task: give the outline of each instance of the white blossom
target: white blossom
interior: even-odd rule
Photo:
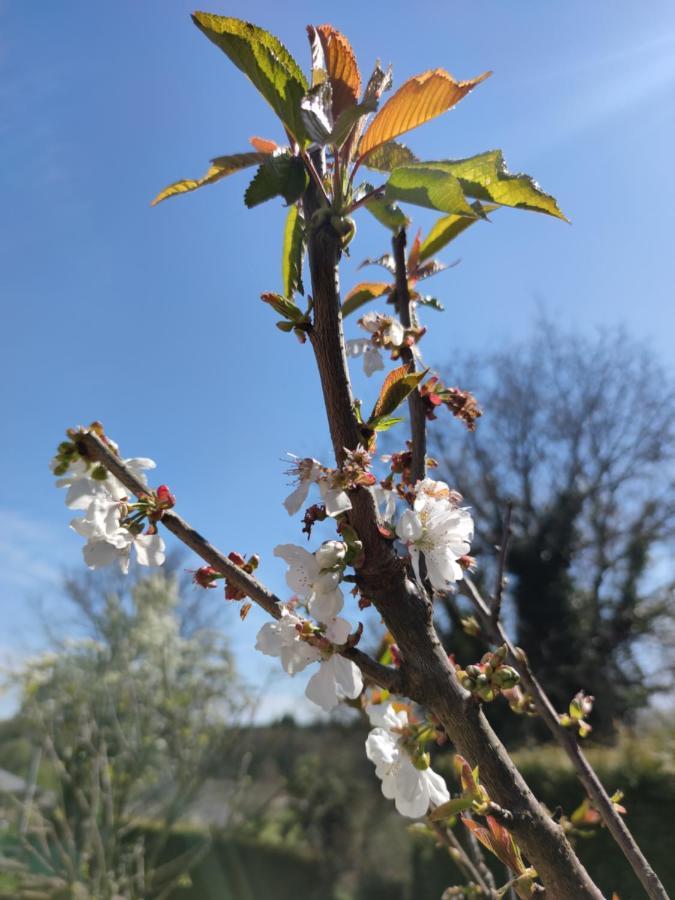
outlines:
[[[278,545],[274,550],[275,555],[285,560],[289,566],[286,576],[287,585],[306,603],[311,614],[320,622],[327,622],[334,618],[342,610],[344,599],[339,585],[342,575],[341,565],[347,548],[341,541],[328,541],[314,554],[299,546],[290,544]]]
[[[163,539],[157,534],[135,534],[121,524],[122,510],[123,503],[98,493],[92,498],[84,517],[71,520],[71,528],[87,540],[83,550],[83,555],[86,565],[92,569],[103,568],[117,561],[125,575],[128,571],[131,550],[133,546],[138,564],[145,566],[161,566],[165,560],[165,545]]]
[[[319,481],[319,487],[326,511],[326,514],[330,517],[335,517],[351,509],[352,505],[348,495],[344,489],[337,487],[332,487],[332,482],[330,477],[325,477]]]
[[[276,621],[265,623],[258,633],[255,648],[266,655],[281,658],[282,667],[288,674],[293,675],[303,670],[307,665],[320,659],[321,655],[319,649],[301,639],[297,626],[302,626],[302,620],[282,606],[280,619]]]
[[[305,503],[311,484],[317,482],[321,474],[322,468],[320,463],[312,458],[301,459],[293,454],[288,454],[294,461],[289,473],[297,477],[298,483],[296,487],[283,503],[289,515],[295,515]]]
[[[324,650],[307,642],[301,637],[302,620],[283,607],[281,618],[277,621],[267,623],[259,630],[255,648],[269,656],[280,657],[282,666],[286,672],[292,676],[303,670],[311,663],[320,662],[320,667],[309,681],[305,691],[307,698],[329,713],[344,698],[356,698],[361,692],[363,685],[361,673],[357,666],[334,651],[332,647]],[[350,633],[350,625],[345,619],[335,618],[328,623],[325,630],[325,638],[332,643],[340,645],[345,643]]]
[[[343,698],[353,699],[359,696],[363,688],[362,672],[354,663],[335,652],[322,653],[320,668],[310,679],[305,692],[307,697],[327,712],[333,710]],[[341,645],[346,642],[351,630],[350,624],[344,619],[337,617],[327,624],[325,636],[331,643]]]
[[[374,485],[372,489],[380,517],[385,523],[393,522],[395,516],[397,495],[394,491],[383,488],[379,485]]]
[[[113,500],[121,500],[127,497],[129,493],[128,489],[116,478],[109,472],[103,481],[89,476],[90,469],[84,461],[78,459],[73,462],[69,468],[68,474],[56,481],[57,487],[67,487],[66,504],[71,509],[87,509],[94,498],[100,496],[107,497]],[[132,458],[121,461],[143,485],[147,487],[147,479],[144,473],[145,469],[153,469],[157,466],[153,460],[146,458]]]
[[[382,793],[388,799],[393,799],[398,812],[406,817],[418,818],[426,814],[431,803],[437,807],[451,798],[443,779],[428,766],[424,768],[416,768],[406,749],[402,732],[408,724],[406,711],[396,711],[391,704],[378,706],[370,705],[367,710],[372,723],[378,725],[369,733],[366,743],[366,754],[375,765],[376,774],[381,780]]]
[[[406,509],[399,518],[396,528],[397,536],[408,548],[416,578],[420,580],[419,567],[420,554],[424,555],[428,576],[433,589],[444,592],[463,577],[463,569],[457,560],[469,552],[473,531],[473,520],[468,510],[457,506],[457,497],[444,482],[438,482],[428,478],[418,482],[415,489],[416,497],[412,509]]]

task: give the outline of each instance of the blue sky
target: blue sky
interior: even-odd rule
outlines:
[[[0,0],[0,266],[3,487],[0,496],[0,653],[22,653],[41,642],[36,607],[45,604],[52,626],[67,630],[70,622],[57,593],[61,571],[80,564],[80,539],[67,529],[69,514],[46,466],[65,427],[99,418],[127,455],[148,455],[159,461],[158,477],[178,494],[180,511],[223,549],[261,553],[263,580],[283,592],[283,570],[271,553],[276,543],[303,539],[280,505],[287,492],[281,459],[287,450],[329,460],[329,442],[310,350],[275,329],[273,313],[257,299],[263,290],[280,290],[281,203],[246,211],[242,201],[246,173],[151,210],[148,202],[167,182],[202,175],[211,156],[246,150],[250,135],[283,138],[273,114],[246,80],[188,20],[193,6],[180,0],[124,0],[104,5],[68,0],[30,4]],[[422,158],[461,157],[499,146],[513,171],[527,171],[557,198],[573,225],[518,211],[501,211],[463,236],[445,256],[462,262],[436,279],[433,287],[448,309],[441,317],[429,313],[425,358],[445,365],[460,348],[489,349],[527,332],[539,307],[579,331],[622,323],[667,359],[674,333],[672,224],[675,118],[675,6],[668,2],[560,3],[510,2],[399,2],[274,4],[254,0],[207,6],[210,11],[249,19],[277,34],[305,67],[308,60],[304,25],[329,21],[350,36],[365,77],[377,56],[394,65],[395,83],[438,65],[465,79],[491,68],[495,73],[453,111],[406,139]],[[355,263],[387,249],[387,234],[361,215],[352,256],[341,277],[346,289],[355,282]],[[243,670],[253,675],[262,669],[250,648],[262,618],[252,614],[243,626],[230,617]],[[356,369],[355,390],[369,404],[376,389]]]

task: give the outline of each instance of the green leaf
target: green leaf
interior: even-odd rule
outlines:
[[[302,282],[302,268],[304,252],[304,220],[297,205],[293,204],[290,208],[286,220],[284,234],[282,265],[282,280],[286,297],[292,297],[296,290],[304,295],[304,290]]]
[[[501,150],[493,150],[465,159],[444,161],[425,164],[455,176],[459,181],[465,194],[478,200],[492,202],[499,205],[529,210],[547,214],[568,221],[557,205],[555,198],[543,192],[539,186],[530,176],[523,174],[513,174],[508,171]]]
[[[479,219],[473,219],[460,215],[449,215],[438,220],[420,246],[419,251],[419,260],[423,261],[431,257],[457,237]],[[470,204],[480,218],[484,218],[486,214],[498,208],[497,204],[480,204],[478,200]]]
[[[343,318],[356,310],[372,299],[379,297],[391,291],[393,285],[386,283],[380,283],[364,282],[356,285],[346,296],[341,308]]]
[[[371,169],[383,172],[390,172],[394,169],[403,166],[417,163],[419,160],[411,150],[401,143],[392,140],[376,148],[368,155],[364,161],[364,165]]]
[[[175,182],[168,186],[152,201],[151,205],[154,206],[170,197],[195,190],[203,186],[212,184],[233,173],[254,165],[258,165],[266,160],[267,154],[256,152],[244,153],[218,157],[212,160],[209,170],[202,178],[195,180],[184,180]]]
[[[375,198],[364,204],[365,209],[373,215],[379,222],[396,234],[402,227],[406,227],[410,221],[409,217],[405,215],[398,205],[381,198]]]
[[[233,63],[246,75],[271,106],[299,143],[303,143],[306,136],[299,104],[308,89],[307,81],[301,69],[280,41],[267,31],[239,19],[197,12],[191,17],[199,29],[230,58]]]
[[[430,815],[431,821],[443,821],[471,808],[473,804],[472,798],[463,797],[459,797],[450,800],[435,808]]]
[[[385,188],[385,198],[390,201],[395,200],[454,214],[460,214],[476,219],[476,212],[468,205],[459,182],[455,176],[439,168],[440,163],[433,166],[426,164],[416,164],[393,169]]]
[[[390,372],[383,383],[380,394],[367,423],[368,427],[372,427],[372,423],[389,417],[417,386],[426,375],[429,370],[424,370],[420,372],[410,372],[408,367],[404,365]]]
[[[293,327],[291,323],[299,322],[303,317],[303,314],[294,302],[278,294],[270,292],[266,292],[261,295],[263,302],[267,303],[279,314],[290,322],[281,324],[285,325],[281,330],[289,330]],[[284,327],[289,324],[288,328]],[[280,323],[277,323],[278,328]]]
[[[369,428],[376,432],[383,432],[388,430],[397,424],[401,423],[404,419],[400,417],[380,417],[367,423]]]
[[[265,161],[258,169],[247,189],[244,197],[246,205],[250,208],[260,204],[276,196],[282,196],[289,205],[296,202],[302,195],[307,188],[309,177],[303,162],[300,158],[286,154],[275,156],[268,156]]]

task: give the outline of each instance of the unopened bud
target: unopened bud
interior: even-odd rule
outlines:
[[[495,670],[492,677],[492,681],[493,685],[500,689],[510,689],[516,686],[520,680],[520,676],[516,670],[509,666],[502,665]]]
[[[331,540],[323,543],[314,554],[320,570],[331,569],[344,561],[347,550],[347,546],[343,541]]]

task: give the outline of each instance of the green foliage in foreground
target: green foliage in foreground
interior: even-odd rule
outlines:
[[[251,761],[253,777],[257,784],[273,771],[284,776],[287,793],[280,805],[268,804],[261,816],[242,827],[243,836],[224,835],[214,840],[210,854],[191,872],[192,888],[181,888],[173,896],[182,900],[258,900],[262,898],[316,900],[425,900],[439,897],[448,885],[462,880],[445,852],[435,848],[427,839],[409,836],[405,823],[390,810],[373,775],[361,763],[359,728],[334,726],[308,729],[283,724],[253,732],[250,746],[259,748]],[[590,750],[593,762],[608,789],[623,788],[629,824],[670,892],[675,892],[675,856],[672,852],[674,829],[666,811],[675,808],[675,770],[670,735],[654,734],[641,738],[623,737],[617,748]],[[564,756],[556,747],[539,747],[515,753],[517,763],[531,786],[553,810],[561,798],[565,798],[565,813],[570,813],[582,801],[582,791]],[[593,835],[576,839],[579,856],[608,897],[614,891],[624,900],[640,896],[641,888],[620,852],[605,829],[597,829]],[[321,780],[313,775],[331,770],[336,762],[340,804],[329,804],[331,791],[320,792]],[[200,838],[199,833],[183,832],[174,835],[170,852],[179,853]],[[435,763],[452,784],[449,754],[441,754]],[[372,843],[369,834],[379,832]]]

